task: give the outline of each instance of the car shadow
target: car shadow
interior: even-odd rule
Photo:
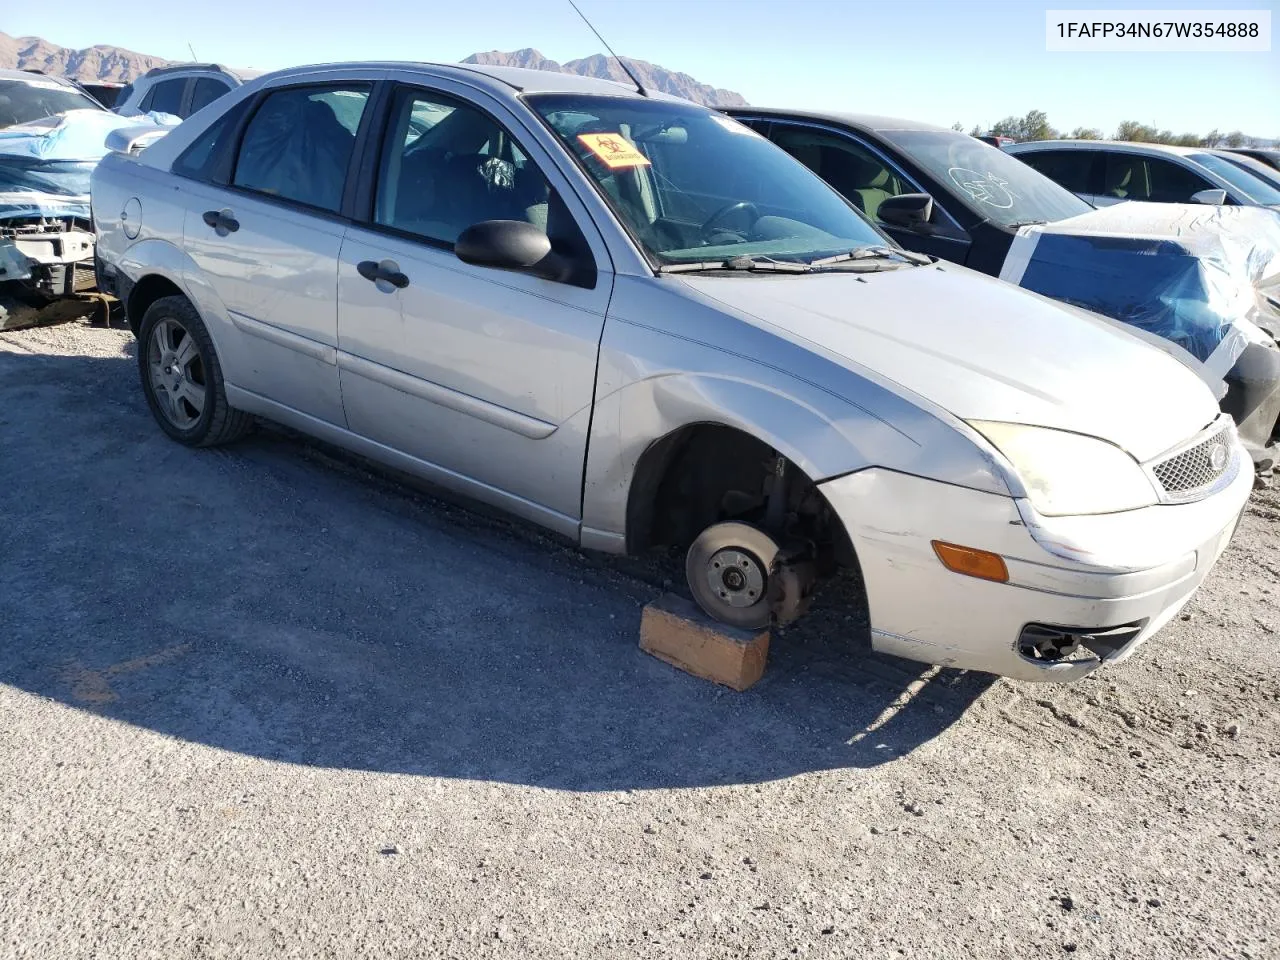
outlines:
[[[339,768],[495,781],[585,791],[754,783],[819,769],[869,767],[901,757],[945,731],[992,682],[988,677],[939,670],[871,653],[864,619],[847,607],[854,585],[841,582],[821,596],[807,620],[775,636],[768,671],[756,686],[742,694],[693,678],[639,651],[637,641],[642,606],[663,592],[664,565],[588,555],[529,527],[422,492],[290,435],[264,430],[227,449],[190,450],[165,439],[149,416],[130,357],[51,356],[4,352],[0,343],[0,531],[0,683],[176,738],[276,761]]]

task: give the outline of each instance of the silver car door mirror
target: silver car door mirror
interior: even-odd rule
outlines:
[[[1190,199],[1194,202],[1209,205],[1221,205],[1225,203],[1227,199],[1227,194],[1225,190],[1221,189],[1206,189],[1193,194]]]

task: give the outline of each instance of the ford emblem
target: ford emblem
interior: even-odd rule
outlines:
[[[1221,443],[1216,443],[1210,448],[1209,455],[1209,464],[1215,473],[1219,473],[1225,468],[1228,458],[1228,452],[1226,446]]]

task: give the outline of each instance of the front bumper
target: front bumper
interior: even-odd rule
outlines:
[[[1252,487],[1252,470],[1239,469],[1230,485],[1202,501],[1094,516],[1026,519],[1014,499],[875,468],[827,481],[819,486],[851,537],[866,588],[873,644],[877,650],[917,660],[1033,681],[1075,681],[1106,663],[1123,661],[1179,611],[1203,581],[1231,539]],[[1084,632],[1129,626],[1123,644],[1083,659],[1042,660],[1024,655],[1018,647],[1026,629],[1039,624]],[[931,545],[936,540],[989,551],[1004,558],[1010,582],[1000,583],[954,573],[941,564]]]

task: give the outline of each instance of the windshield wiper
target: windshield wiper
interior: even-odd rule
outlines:
[[[932,258],[926,255],[882,245],[872,245],[857,248],[851,251],[813,260],[808,265],[812,267],[819,267],[842,262],[872,259],[881,259],[898,258],[910,263],[918,265],[928,265],[934,262]]]
[[[1044,219],[1027,219],[1029,220],[1016,221],[1005,225],[1009,228],[1017,229],[1024,226],[1041,225],[1046,224],[1048,221]]]
[[[783,261],[761,256],[754,257],[742,255],[718,260],[664,264],[656,269],[661,274],[711,271],[722,270],[752,272],[797,273],[810,273],[813,267],[809,264],[795,261]]]

